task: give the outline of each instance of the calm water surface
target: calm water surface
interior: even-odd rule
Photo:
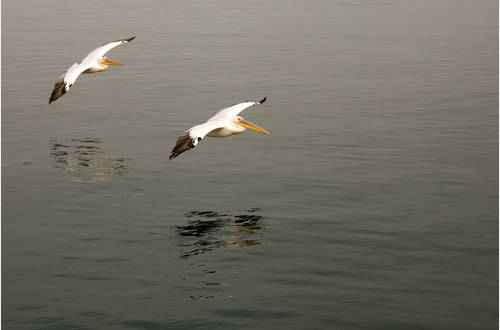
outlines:
[[[498,1],[223,1],[6,1],[2,4],[2,326],[13,329],[497,329],[498,315]],[[271,132],[270,137],[250,132],[225,139],[205,139],[198,147],[169,162],[167,157],[179,133],[211,116],[217,109],[266,96],[269,101],[242,114]],[[102,43],[135,35],[137,40],[110,51],[109,57],[127,64],[102,73],[80,77],[71,91],[53,104],[47,105],[54,80],[69,66]]]

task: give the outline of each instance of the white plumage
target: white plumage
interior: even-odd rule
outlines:
[[[131,38],[114,41],[101,46],[91,52],[79,63],[75,63],[69,68],[59,78],[55,83],[52,93],[49,100],[49,104],[56,100],[66,93],[71,87],[82,72],[83,73],[92,73],[104,71],[111,65],[123,65],[123,63],[112,61],[103,56],[111,49],[119,45],[132,41],[136,37],[131,37]]]
[[[202,124],[194,126],[178,137],[175,145],[169,157],[170,160],[176,157],[183,152],[193,148],[206,136],[213,137],[223,137],[243,133],[248,128],[260,133],[270,135],[267,131],[260,127],[244,119],[243,117],[239,116],[239,113],[251,106],[264,103],[267,99],[265,96],[262,100],[255,102],[245,102],[234,105],[230,107],[219,110],[215,115]]]

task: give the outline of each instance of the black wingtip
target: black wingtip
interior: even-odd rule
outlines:
[[[169,157],[169,161],[173,160],[175,158],[184,152],[185,151],[190,149],[184,149],[186,150],[182,150],[172,151]]]
[[[196,140],[190,136],[189,131],[187,131],[180,135],[177,139],[176,144],[172,150],[170,156],[169,155],[169,160],[171,160],[178,156],[184,152],[191,149],[195,147],[196,143],[200,141],[201,139],[200,137],[196,138],[199,140]]]
[[[267,99],[267,97],[265,97],[259,101],[258,102],[259,104],[263,104]]]
[[[59,98],[66,93],[66,83],[65,85],[64,81],[58,81],[56,83],[49,99],[49,104],[50,104]],[[71,87],[71,86],[72,85],[68,86]]]
[[[129,42],[135,39],[137,37],[135,36],[132,37],[124,40],[127,42]]]

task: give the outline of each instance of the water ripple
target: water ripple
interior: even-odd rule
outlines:
[[[263,228],[261,222],[262,216],[254,214],[258,209],[248,209],[246,213],[233,216],[212,211],[194,211],[188,212],[185,216],[189,219],[186,224],[175,227],[177,234],[183,238],[179,244],[182,250],[181,257],[186,258],[212,251],[217,248],[231,246],[240,248],[260,244],[259,242],[253,235],[260,234]]]
[[[187,221],[182,225],[175,226],[174,229],[178,236],[179,240],[177,244],[180,250],[180,257],[185,260],[192,260],[188,263],[196,270],[190,274],[195,278],[180,288],[188,294],[188,299],[200,301],[223,297],[229,298],[234,296],[223,292],[228,285],[224,280],[224,274],[217,274],[217,265],[208,265],[196,258],[224,247],[229,248],[244,248],[259,245],[258,235],[262,233],[264,228],[261,215],[256,214],[260,209],[254,208],[242,211],[235,215],[228,214],[215,211],[204,211],[194,210],[185,214]],[[242,256],[224,256],[225,261],[231,259],[232,263],[246,261]]]
[[[72,176],[72,182],[93,183],[109,181],[111,177],[124,175],[127,171],[126,162],[130,159],[125,157],[107,157],[104,151],[101,150],[102,140],[98,138],[74,138],[70,140],[61,140],[54,138],[51,140],[49,150],[54,163],[53,167],[73,172],[78,172],[78,175]]]

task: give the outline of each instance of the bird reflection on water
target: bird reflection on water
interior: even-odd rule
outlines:
[[[73,176],[72,180],[76,182],[85,182],[92,183],[108,181],[114,176],[119,176],[125,174],[127,170],[126,162],[128,158],[119,157],[115,158],[106,157],[104,152],[101,149],[102,140],[98,138],[92,138],[74,138],[66,141],[53,138],[50,142],[50,150],[54,163],[54,167],[65,170],[74,172],[78,172],[78,176]]]
[[[234,295],[227,293],[228,288],[223,276],[228,276],[226,268],[225,275],[218,273],[213,267],[217,264],[212,258],[198,258],[207,253],[215,252],[219,248],[244,248],[260,244],[256,237],[263,231],[262,216],[255,214],[260,210],[255,208],[242,211],[240,214],[234,215],[224,214],[213,211],[193,211],[186,213],[187,223],[174,228],[179,237],[180,257],[186,260],[190,260],[189,265],[194,266],[196,270],[190,274],[198,285],[188,284],[183,288],[192,300],[201,300],[224,297],[230,298]],[[233,272],[237,272],[238,264],[233,262]]]
[[[261,233],[262,226],[261,222],[262,216],[254,214],[259,209],[248,209],[245,214],[233,215],[222,214],[212,211],[192,211],[187,213],[186,217],[190,219],[185,225],[177,226],[176,229],[177,233],[184,238],[180,245],[183,249],[181,256],[187,258],[208,252],[220,247],[244,247],[260,244],[252,235]]]

